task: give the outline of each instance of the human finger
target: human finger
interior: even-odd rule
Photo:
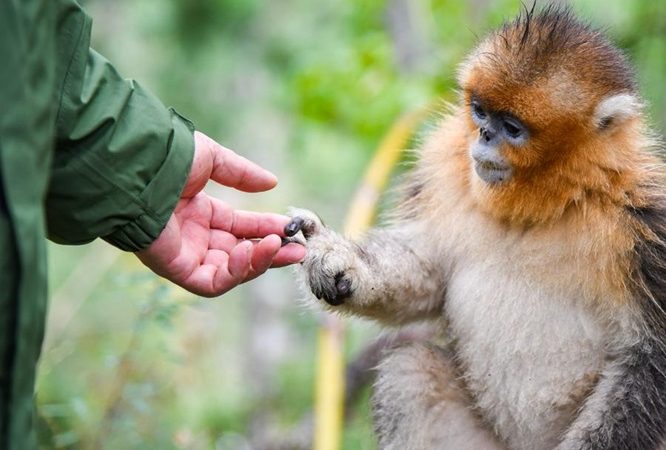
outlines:
[[[252,279],[264,273],[271,266],[274,256],[277,254],[281,247],[281,238],[276,235],[270,235],[265,238],[255,243],[252,254],[251,265],[251,271],[247,279]]]
[[[229,254],[229,258],[227,270],[228,274],[235,280],[242,282],[248,275],[251,269],[251,260],[253,249],[253,244],[249,241],[244,241],[236,245]]]
[[[208,245],[209,249],[221,250],[229,253],[238,243],[238,239],[228,231],[217,229],[210,229],[209,243]]]
[[[196,294],[207,297],[215,297],[223,294],[242,283],[247,276],[251,268],[250,261],[252,250],[252,244],[248,241],[240,243],[227,254],[226,252],[214,250],[208,252],[203,264],[194,270],[190,276],[181,286]]]
[[[227,231],[235,236],[239,238],[262,238],[270,234],[276,234],[282,237],[284,236],[284,227],[289,222],[289,218],[280,214],[270,213],[263,213],[240,210],[235,210],[219,200],[214,198],[210,200],[213,207],[213,212],[210,225],[213,228]]]
[[[226,261],[221,264],[203,264],[195,268],[191,274],[182,282],[177,283],[182,287],[195,294],[206,297],[214,297],[222,294],[235,286],[239,283],[233,281],[230,276],[224,283],[214,281],[220,276],[221,272],[228,273],[226,270]]]
[[[211,175],[211,179],[223,185],[247,192],[258,192],[268,190],[274,187],[277,183],[277,177],[267,170],[247,159],[237,154],[233,151],[223,146],[201,132],[200,137],[211,153],[213,158],[213,165]]]
[[[301,262],[305,258],[306,250],[304,246],[300,244],[296,243],[289,243],[281,248],[273,258],[273,261],[271,267],[275,268],[289,265]]]
[[[205,253],[203,264],[206,265],[213,265],[219,267],[224,267],[228,264],[229,256],[228,252],[226,251],[215,249],[210,249]]]

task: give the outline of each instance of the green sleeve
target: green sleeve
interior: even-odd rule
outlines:
[[[193,125],[174,111],[165,107],[161,102],[136,82],[122,78],[107,60],[89,48],[91,21],[74,1],[62,0],[58,16],[58,51],[57,78],[59,82],[57,103],[56,147],[52,163],[50,183],[46,201],[48,237],[55,242],[71,244],[86,243],[100,236],[122,250],[135,251],[147,247],[161,232],[176,205],[190,169],[194,150]]]

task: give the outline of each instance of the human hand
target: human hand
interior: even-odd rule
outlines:
[[[269,190],[278,183],[274,175],[246,159],[223,147],[202,133],[195,132],[195,152],[191,170],[180,199],[164,230],[148,248],[136,253],[139,259],[155,273],[198,295],[211,297],[223,294],[239,284],[259,276],[270,267],[278,267],[299,262],[305,255],[305,250],[300,244],[290,243],[283,247],[281,237],[289,218],[278,214],[252,212],[236,210],[222,201],[207,195],[202,190],[209,179],[230,187],[247,192],[257,192]]]

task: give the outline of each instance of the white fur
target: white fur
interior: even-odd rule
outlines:
[[[498,434],[507,439],[511,448],[520,449],[552,448],[566,423],[561,422],[567,418],[558,415],[557,406],[565,407],[570,392],[575,389],[575,382],[599,371],[602,366],[602,327],[571,298],[543,287],[534,289],[534,280],[508,268],[500,269],[502,262],[491,260],[466,262],[464,270],[454,274],[449,285],[446,307],[453,335],[460,340],[459,355],[467,368],[466,375],[468,385],[477,395],[477,403],[497,429]],[[486,280],[482,285],[478,279]]]
[[[553,448],[564,433],[581,398],[571,398],[579,386],[599,374],[604,366],[604,346],[608,341],[609,325],[601,322],[591,309],[594,293],[581,288],[586,278],[586,261],[581,255],[583,243],[577,241],[575,233],[567,238],[565,231],[555,228],[532,234],[502,229],[492,221],[473,214],[464,227],[456,226],[456,214],[451,214],[451,224],[438,224],[442,229],[459,231],[447,234],[442,251],[453,268],[449,277],[445,309],[452,335],[458,343],[457,352],[465,372],[465,380],[483,414],[510,448],[532,450]],[[546,259],[553,267],[543,267]],[[588,382],[590,390],[594,387],[593,382]],[[543,252],[549,252],[548,258],[544,258]]]
[[[608,96],[598,103],[593,116],[594,123],[597,128],[602,128],[607,121],[622,121],[637,116],[641,109],[641,103],[634,95],[626,93]]]

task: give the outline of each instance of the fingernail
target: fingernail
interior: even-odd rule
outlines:
[[[269,171],[265,169],[264,170],[267,178],[272,178],[272,183],[275,185],[277,185],[278,181],[278,179],[276,175]]]

